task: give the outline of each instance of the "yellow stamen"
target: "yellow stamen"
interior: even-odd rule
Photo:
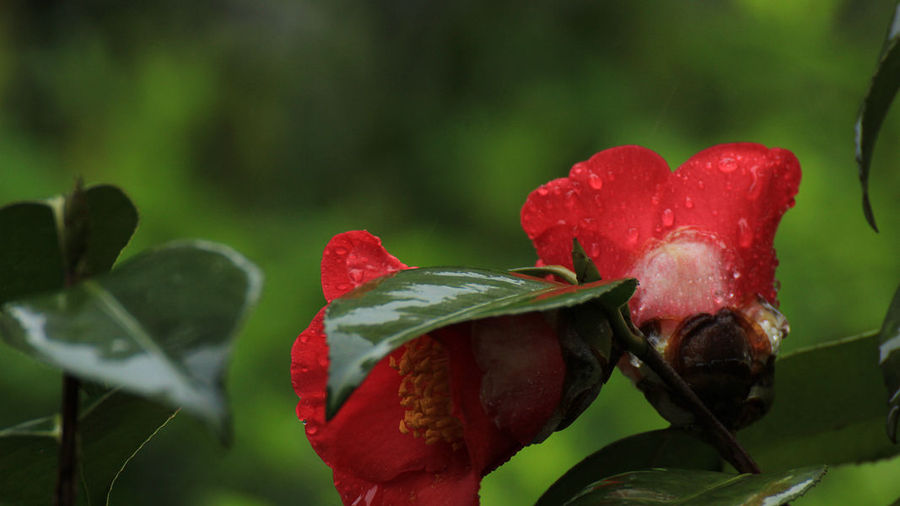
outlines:
[[[399,361],[391,357],[388,364],[402,376],[398,391],[400,405],[406,408],[398,428],[401,433],[424,438],[426,444],[434,444],[442,441],[451,444],[454,450],[460,447],[463,436],[462,423],[452,414],[453,402],[450,395],[447,356],[441,344],[427,336],[423,336],[407,344],[404,352]]]

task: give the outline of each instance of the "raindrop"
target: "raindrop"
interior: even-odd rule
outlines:
[[[741,273],[738,271],[734,271],[732,274],[733,279],[737,280],[738,279],[741,277]]]
[[[337,285],[337,289],[342,292],[346,292],[352,289],[351,285],[346,283],[342,283]]]
[[[607,179],[611,182],[615,180],[615,173],[611,170],[610,170],[607,175]]]
[[[654,195],[651,197],[651,201],[653,205],[658,205],[660,200],[659,196],[658,195]]]
[[[309,340],[309,335],[305,334],[301,334],[299,338],[300,342],[304,344],[308,342]]]
[[[590,256],[593,258],[598,258],[600,254],[600,247],[599,243],[596,242],[591,245],[590,250]]]
[[[322,367],[327,367],[328,365],[328,360],[327,356],[323,355],[320,355],[317,359],[318,364]]]
[[[753,232],[745,218],[741,218],[738,222],[738,241],[740,246],[745,248],[750,246],[753,241]]]
[[[547,188],[544,186],[540,186],[537,191],[538,195],[542,196],[546,196],[549,192]]]
[[[357,284],[361,283],[364,277],[364,271],[360,269],[351,269],[348,273],[349,277],[351,281]]]
[[[684,204],[685,208],[690,209],[694,207],[694,205],[693,201],[690,196],[686,196],[685,199]]]
[[[639,235],[639,232],[637,228],[632,227],[627,230],[627,240],[630,245],[633,245],[637,243]]]
[[[589,177],[588,180],[590,187],[596,190],[601,190],[603,185],[603,179],[597,175],[592,173]]]
[[[705,184],[704,184],[703,180],[698,180],[697,183],[698,188],[702,190],[705,188]]]
[[[663,226],[668,227],[672,226],[674,222],[674,212],[668,208],[663,211],[662,216],[662,220]]]
[[[318,431],[318,426],[314,424],[306,424],[306,433],[309,435],[315,435]]]
[[[344,247],[338,247],[333,251],[338,255],[343,256],[348,254],[348,249]]]
[[[575,165],[574,165],[571,171],[570,176],[571,177],[579,177],[583,175],[586,171],[586,169],[583,163],[579,163]]]
[[[738,165],[734,159],[729,157],[719,159],[718,169],[723,173],[730,173],[734,171],[738,168]]]

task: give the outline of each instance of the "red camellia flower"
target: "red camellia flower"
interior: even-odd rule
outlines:
[[[793,205],[801,176],[798,160],[789,151],[747,143],[714,146],[695,155],[673,172],[658,154],[636,145],[608,149],[572,167],[568,177],[554,180],[531,192],[521,212],[522,225],[541,257],[539,263],[572,266],[571,249],[576,237],[606,279],[637,277],[640,285],[630,304],[632,320],[725,423],[738,428],[763,415],[770,403],[774,356],[789,327],[776,308],[774,233],[783,213]],[[673,406],[660,385],[635,359],[627,357],[619,364],[638,384],[663,415],[675,423],[690,422],[690,414]]]
[[[333,469],[335,485],[346,505],[448,504],[453,505],[477,504],[480,479],[542,433],[561,400],[565,369],[556,332],[540,313],[492,318],[454,325],[415,339],[380,361],[332,419],[325,419],[325,401],[329,354],[323,327],[324,307],[296,340],[292,350],[291,382],[300,398],[296,413],[305,423],[307,437],[320,458]],[[408,267],[384,250],[378,238],[364,231],[350,231],[334,237],[326,247],[322,262],[322,287],[328,302],[371,280]]]

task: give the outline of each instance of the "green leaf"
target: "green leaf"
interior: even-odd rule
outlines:
[[[897,424],[900,417],[900,287],[898,287],[884,320],[879,336],[880,365],[889,396],[889,410],[886,429],[889,437],[896,445],[897,441]]]
[[[87,243],[85,258],[89,274],[100,274],[110,270],[122,249],[128,244],[138,224],[138,214],[136,208],[127,196],[117,187],[110,185],[96,185],[88,188],[84,191],[89,219]]]
[[[0,252],[0,303],[38,293],[62,289],[66,281],[64,259],[60,244],[61,232],[59,228],[64,200],[61,196],[44,201],[24,202],[12,204],[0,208],[0,237],[4,238]],[[109,270],[121,251],[130,239],[137,225],[137,211],[126,195],[116,187],[108,185],[100,185],[87,188],[83,193],[87,214],[87,237],[85,243],[84,259],[89,274],[99,274]]]
[[[659,467],[667,467],[713,471],[720,471],[722,466],[720,457],[713,447],[701,441],[685,430],[671,428],[638,434],[616,441],[587,457],[568,471],[553,484],[537,501],[536,506],[558,506],[564,504],[575,495],[599,479],[626,472]]]
[[[658,505],[662,504],[695,505],[730,505],[763,504],[772,506],[785,504],[801,496],[819,481],[825,472],[825,467],[813,467],[775,473],[737,475],[705,471],[678,469],[657,469],[628,472],[607,478],[591,485],[581,494],[566,504],[573,506],[608,505]]]
[[[48,202],[23,202],[0,207],[0,235],[2,242],[0,249],[0,303],[35,293],[60,289],[64,284],[64,267],[62,254],[60,248],[54,208]]]
[[[175,414],[173,410],[134,396],[118,392],[108,392],[85,409],[79,419],[80,447],[83,456],[80,460],[82,466],[79,470],[81,504],[106,505],[108,494],[118,476],[133,457]],[[57,472],[59,441],[61,428],[58,415],[33,421],[0,431],[0,505],[15,504],[50,505]]]
[[[876,365],[878,361],[878,338],[874,334],[845,339],[794,352],[778,359],[775,369],[775,401],[770,412],[760,421],[739,433],[738,438],[763,469],[768,471],[783,470],[815,464],[836,464],[868,461],[891,456],[900,452],[900,446],[892,445],[884,435],[884,421],[887,413],[883,381]]]
[[[573,249],[572,253],[574,270],[579,284],[587,283],[601,280],[602,278],[596,266],[591,258],[587,254],[580,243],[577,238],[573,238]]]
[[[224,246],[200,241],[185,241],[148,251],[131,259],[112,272],[80,283],[61,292],[8,303],[0,307],[0,337],[28,354],[85,379],[122,387],[131,392],[161,400],[173,406],[180,406],[212,424],[227,441],[230,427],[223,387],[223,376],[233,336],[250,306],[257,300],[261,284],[261,276],[257,268],[236,252]]]
[[[630,279],[576,286],[550,282],[540,279],[498,271],[452,267],[437,267],[405,270],[374,280],[331,302],[327,309],[324,324],[330,350],[330,367],[328,385],[327,416],[332,417],[351,393],[363,380],[374,365],[393,350],[410,340],[439,328],[457,323],[490,317],[556,309],[578,305],[593,300],[616,309],[625,303],[635,290],[636,280]]]
[[[900,3],[897,3],[879,59],[867,93],[863,101],[855,127],[855,155],[862,187],[864,215],[874,230],[878,231],[868,194],[868,183],[870,164],[879,131],[900,85]]]

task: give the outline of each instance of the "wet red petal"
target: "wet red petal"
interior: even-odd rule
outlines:
[[[365,282],[408,267],[384,249],[379,238],[365,231],[349,231],[337,235],[331,239],[324,251],[321,267],[321,277],[324,296],[328,302],[350,291]]]
[[[577,237],[596,264],[602,276],[608,279],[633,275],[636,264],[663,241],[671,240],[673,231],[690,228],[709,246],[710,257],[720,264],[713,267],[722,280],[716,287],[722,293],[697,300],[734,300],[759,293],[769,300],[775,302],[774,270],[777,263],[772,245],[776,228],[783,213],[791,206],[800,181],[799,163],[791,153],[782,149],[770,149],[757,144],[742,143],[717,146],[697,154],[673,173],[658,155],[644,148],[628,146],[606,150],[573,167],[568,178],[555,180],[531,193],[522,210],[522,225],[534,244],[542,263],[571,266],[572,237]],[[659,310],[691,313],[690,308],[658,306]],[[645,282],[638,292],[654,289]]]

